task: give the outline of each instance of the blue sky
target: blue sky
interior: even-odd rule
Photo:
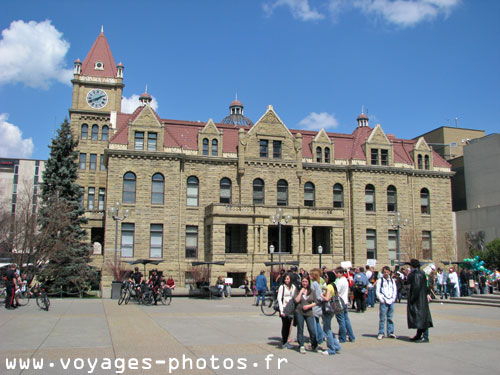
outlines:
[[[257,121],[270,103],[288,127],[295,129],[307,128],[351,134],[363,105],[369,116],[371,126],[380,123],[385,132],[401,138],[411,138],[442,125],[454,126],[456,116],[460,127],[486,130],[487,134],[499,131],[500,43],[500,0],[237,0],[147,1],[29,1],[3,2],[0,18],[0,157],[48,158],[50,140],[71,106],[71,73],[75,58],[83,60],[99,33],[102,24],[116,62],[125,64],[124,108],[148,86],[148,92],[155,98],[159,115],[163,118],[199,121],[219,121],[228,114],[228,107],[236,93],[245,106],[245,115]]]

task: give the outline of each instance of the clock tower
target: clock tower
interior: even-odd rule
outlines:
[[[72,132],[79,139],[78,150],[79,177],[77,182],[81,185],[84,193],[83,203],[88,221],[86,228],[89,242],[97,249],[102,248],[104,244],[104,220],[106,205],[107,181],[107,171],[104,154],[108,146],[108,141],[116,131],[116,123],[117,115],[121,110],[121,103],[123,87],[123,76],[124,66],[120,63],[116,65],[108,43],[102,29],[83,62],[78,59],[75,61],[74,68],[72,103],[69,113]],[[99,254],[95,254],[94,261],[99,261]],[[96,241],[101,247],[95,245]]]

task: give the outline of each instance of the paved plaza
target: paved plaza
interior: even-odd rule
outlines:
[[[269,317],[262,314],[259,308],[252,306],[253,298],[233,298],[221,300],[175,298],[170,306],[141,306],[133,304],[118,306],[115,300],[53,299],[50,312],[41,311],[32,300],[29,305],[13,311],[0,309],[0,374],[169,374],[275,374],[330,374],[339,370],[343,373],[402,374],[498,374],[498,360],[500,356],[500,309],[493,307],[465,306],[434,303],[431,307],[435,328],[430,330],[430,343],[417,344],[407,341],[416,331],[406,329],[406,304],[396,304],[395,329],[398,339],[376,340],[378,324],[378,306],[363,314],[349,313],[357,340],[343,344],[341,354],[326,356],[308,351],[305,356],[294,350],[278,349],[281,321],[277,316]],[[19,370],[19,359],[30,360],[30,369]],[[43,358],[43,369],[33,369],[33,359],[40,365]],[[11,367],[15,358],[17,369],[7,370],[7,360]]]

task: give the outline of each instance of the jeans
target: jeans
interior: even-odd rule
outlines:
[[[265,296],[266,292],[265,290],[258,290],[257,293],[257,298],[256,305],[259,305],[259,301],[261,297],[262,299],[262,304],[263,304],[265,300]]]
[[[341,350],[340,344],[338,339],[336,338],[334,333],[332,332],[331,325],[331,321],[333,317],[333,314],[323,314],[323,327],[325,334],[327,342],[327,350],[330,355],[332,355]]]
[[[348,310],[347,305],[343,312],[336,314],[336,318],[339,326],[339,342],[341,343],[346,342],[347,338],[347,334],[353,343],[355,341],[355,337],[352,328],[350,320],[348,314]]]
[[[315,331],[316,337],[318,344],[321,344],[325,338],[325,333],[320,323],[320,319],[317,317],[315,317]]]
[[[386,304],[381,302],[380,304],[379,317],[379,329],[378,333],[384,335],[385,333],[385,322],[387,319],[387,335],[393,334],[394,332],[393,313],[394,315],[394,304]]]
[[[375,289],[373,286],[372,288],[368,288],[367,301],[368,306],[373,307],[374,307],[375,303]]]
[[[310,341],[313,349],[315,349],[318,345],[316,338],[315,331],[315,320],[314,316],[305,316],[299,313],[295,315],[297,322],[297,336],[298,342],[300,347],[304,346],[304,321],[307,325],[307,328],[309,333]]]
[[[446,298],[448,297],[447,288],[447,284],[439,284],[438,287],[438,289],[440,292],[441,299],[443,299],[443,294],[445,299]]]

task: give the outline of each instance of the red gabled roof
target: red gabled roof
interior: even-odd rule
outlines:
[[[94,43],[89,52],[83,63],[82,68],[82,75],[96,76],[101,77],[117,77],[117,72],[116,65],[106,38],[103,32],[101,32]],[[95,63],[100,60],[103,64],[103,70],[95,70]]]

